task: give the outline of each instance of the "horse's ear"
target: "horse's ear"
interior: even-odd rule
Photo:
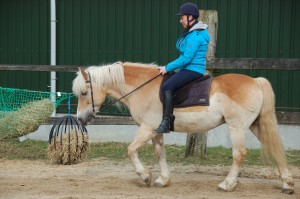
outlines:
[[[88,74],[82,67],[78,67],[79,70],[83,76],[85,80],[88,80]]]

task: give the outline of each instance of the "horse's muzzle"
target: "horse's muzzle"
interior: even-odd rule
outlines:
[[[88,115],[86,118],[78,117],[78,120],[81,125],[86,126],[87,126],[88,123],[91,122],[94,117],[93,115]]]
[[[78,118],[79,123],[84,126],[88,125],[86,124],[88,123],[81,118]]]

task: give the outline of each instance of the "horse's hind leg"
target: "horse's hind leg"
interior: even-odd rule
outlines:
[[[285,163],[281,163],[278,161],[277,160],[277,164],[279,172],[281,177],[282,183],[282,192],[290,194],[294,192],[294,181],[292,177],[292,175],[287,167],[287,164]],[[259,123],[257,119],[250,127],[250,129],[262,144],[263,141],[260,136],[261,134],[260,128],[259,127]],[[276,153],[275,155],[272,156],[276,156]],[[274,150],[270,151],[273,152],[273,151]],[[277,159],[275,158],[274,158],[275,160]]]
[[[152,178],[152,175],[150,170],[144,167],[140,160],[138,156],[138,149],[142,146],[144,145],[151,139],[155,136],[152,132],[152,130],[147,129],[145,126],[141,125],[138,130],[137,134],[133,141],[129,146],[128,149],[128,154],[132,161],[134,165],[135,171],[142,179],[148,186],[150,186]]]
[[[155,180],[154,185],[158,187],[165,187],[169,185],[170,181],[170,173],[167,165],[166,158],[165,149],[162,135],[157,135],[156,137],[152,139],[153,145],[155,149],[156,154],[158,158],[160,168],[161,172],[161,175]]]
[[[232,145],[232,151],[233,163],[229,172],[227,176],[223,182],[218,185],[218,189],[225,191],[233,191],[237,184],[237,178],[241,167],[245,158],[246,154],[246,150],[244,138],[245,134],[244,130],[231,126],[232,127],[229,126],[230,137]]]

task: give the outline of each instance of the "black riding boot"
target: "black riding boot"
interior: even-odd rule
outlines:
[[[172,91],[170,90],[166,91],[164,91],[163,96],[163,114],[162,121],[158,128],[157,128],[155,133],[159,134],[166,133],[170,133],[170,121],[171,111],[173,107],[172,102]]]

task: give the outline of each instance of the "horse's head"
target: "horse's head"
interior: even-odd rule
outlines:
[[[79,68],[78,76],[74,79],[73,84],[73,93],[75,93],[78,97],[77,117],[79,122],[83,125],[87,125],[87,123],[91,121],[94,116],[96,112],[104,101],[106,97],[105,87],[100,87],[96,82],[93,72],[95,71],[96,67],[89,67],[86,72],[83,68]]]
[[[83,68],[79,68],[77,75],[73,82],[73,91],[78,97],[77,118],[81,124],[85,125],[90,122],[105,100],[107,95],[114,97],[118,97],[118,94],[123,95],[124,93],[124,71],[122,63],[118,62],[113,64],[99,67],[94,66],[90,67],[85,70]]]

